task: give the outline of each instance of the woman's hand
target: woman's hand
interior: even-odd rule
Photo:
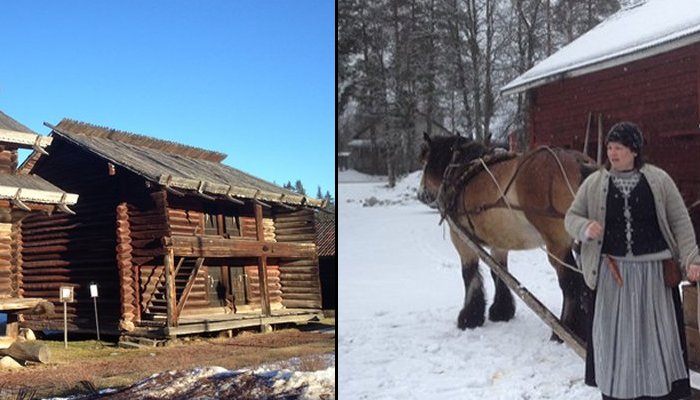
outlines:
[[[700,280],[700,265],[696,264],[691,264],[687,266],[686,271],[688,280],[692,282],[696,282]]]
[[[599,222],[595,221],[591,221],[587,227],[586,228],[585,234],[588,239],[589,240],[596,239],[602,236],[603,232],[604,232],[603,227]]]

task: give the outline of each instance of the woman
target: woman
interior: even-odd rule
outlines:
[[[622,122],[611,127],[606,140],[608,162],[605,168],[595,172],[582,183],[565,218],[566,231],[581,242],[581,265],[586,283],[595,292],[586,363],[586,383],[601,390],[604,399],[681,399],[690,397],[685,338],[678,286],[668,287],[664,284],[663,260],[677,259],[691,281],[700,279],[700,259],[692,225],[682,197],[670,176],[659,168],[642,161],[643,138],[640,130],[634,123]]]

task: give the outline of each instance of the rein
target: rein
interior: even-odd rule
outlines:
[[[548,151],[555,160],[566,183],[572,197],[575,197],[575,193],[562,164],[561,161],[551,147],[547,146],[542,146],[528,156],[530,157],[543,149]],[[500,187],[495,177],[486,164],[480,159],[484,169],[487,171],[494,183],[501,193],[501,197],[511,212],[515,213],[515,212],[505,196],[506,194]],[[540,249],[546,252],[551,257],[564,266],[579,273],[583,273],[580,269],[573,265],[571,265],[560,259],[552,253],[544,246],[540,246]],[[527,159],[525,159],[520,164],[511,178],[507,188],[509,189],[511,185],[514,181],[521,167]]]

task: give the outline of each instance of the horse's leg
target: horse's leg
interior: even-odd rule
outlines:
[[[474,328],[483,325],[485,317],[485,308],[486,304],[482,277],[479,270],[478,259],[477,255],[466,243],[462,242],[455,233],[451,231],[451,238],[453,243],[459,254],[462,265],[462,275],[465,291],[464,305],[458,316],[457,325],[459,329]]]
[[[505,283],[491,270],[491,275],[493,279],[495,288],[494,301],[489,310],[489,320],[494,321],[509,321],[514,316],[515,310],[515,304],[511,292]],[[507,258],[508,254],[507,250],[491,248],[491,254],[495,260],[507,270]]]

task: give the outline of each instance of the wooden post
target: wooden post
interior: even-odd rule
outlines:
[[[5,336],[9,337],[13,341],[17,340],[18,335],[19,331],[19,320],[17,312],[6,313],[7,317],[6,326],[6,332]]]
[[[271,308],[269,298],[269,292],[267,274],[267,258],[265,255],[261,255],[258,259],[258,267],[259,281],[261,300],[261,304],[263,315],[267,316],[271,316]],[[256,228],[257,240],[261,242],[265,240],[264,235],[263,220],[262,205],[255,203],[255,212]]]
[[[602,120],[603,116],[601,112],[598,117],[598,138],[597,157],[596,161],[599,166],[602,164],[602,160],[603,138],[603,122]]]
[[[174,262],[174,254],[172,248],[168,248],[164,260],[165,276],[166,298],[166,327],[177,326],[177,320],[175,320],[175,295]]]
[[[583,152],[584,154],[588,155],[589,138],[590,134],[590,128],[592,120],[593,115],[592,112],[589,112],[587,117],[587,121],[585,135],[584,141]]]

